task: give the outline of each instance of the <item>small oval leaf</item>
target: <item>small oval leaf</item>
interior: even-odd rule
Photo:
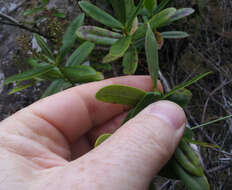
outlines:
[[[131,46],[124,55],[123,60],[123,69],[124,67],[123,72],[124,74],[131,75],[135,73],[138,65],[138,54],[137,49],[133,46]]]
[[[145,46],[146,56],[149,72],[153,82],[154,90],[157,91],[157,82],[158,78],[159,64],[158,49],[158,45],[155,37],[153,33],[149,24],[148,25],[145,41]]]
[[[111,86],[107,86],[99,90],[96,94],[96,98],[101,101],[111,103],[129,105],[136,105],[139,100],[146,94],[146,92],[140,89],[122,85],[109,85]]]
[[[82,26],[84,27],[80,27],[76,32],[77,37],[83,40],[86,40],[92,42],[96,44],[105,45],[113,45],[122,35],[118,33],[98,27],[92,26]]]
[[[76,17],[68,27],[63,37],[62,44],[57,58],[58,62],[61,62],[64,58],[66,54],[67,54],[74,44],[77,38],[77,36],[75,34],[76,30],[83,24],[85,16],[84,14],[80,14],[80,15]]]
[[[80,65],[90,54],[94,48],[95,45],[93,43],[89,42],[86,42],[84,43],[76,49],[73,53],[69,58],[67,61],[66,66],[71,66]]]
[[[189,37],[189,34],[185,32],[181,31],[169,31],[167,32],[163,32],[160,34],[164,37],[162,38],[171,39],[177,39]]]
[[[110,137],[113,135],[111,134],[102,134],[102,135],[98,137],[95,143],[94,147],[96,147],[100,145],[101,144]]]
[[[92,67],[88,66],[81,65],[77,65],[75,66],[71,66],[62,68],[62,70],[66,77],[68,77],[70,81],[77,83],[89,82],[99,80],[100,78],[100,81],[102,77],[99,77],[99,75]]]
[[[179,105],[179,106],[183,107],[187,106],[190,102],[192,98],[192,94],[191,91],[184,88],[183,89],[179,89],[173,93],[173,94],[166,98],[166,100],[172,101]]]
[[[50,58],[54,60],[54,57],[52,52],[48,45],[42,37],[37,34],[35,34],[35,38],[43,53],[45,54]]]
[[[120,57],[122,57],[129,47],[131,42],[131,36],[126,36],[128,37],[123,37],[120,39],[114,44],[113,45],[110,50],[110,54],[113,56]]]
[[[117,20],[107,13],[101,9],[90,3],[86,1],[80,1],[79,4],[83,11],[95,20],[109,27],[121,29],[123,29],[123,25]]]

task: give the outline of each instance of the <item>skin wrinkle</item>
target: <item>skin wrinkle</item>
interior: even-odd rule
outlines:
[[[9,133],[10,134],[20,135],[21,136],[31,140],[35,142],[40,144],[55,154],[67,159],[70,157],[70,152],[68,146],[69,145],[65,145],[64,146],[65,142],[64,140],[63,143],[57,143],[62,141],[59,139],[63,136],[59,136],[55,138],[54,137],[53,135],[51,136],[55,131],[56,129],[52,127],[48,130],[53,130],[51,131],[45,131],[45,134],[41,134],[42,131],[43,133],[45,129],[43,130],[36,129],[28,124],[24,122],[27,120],[23,119],[25,120],[20,119],[20,117],[15,117],[15,119],[14,120],[20,125],[16,127],[10,130],[6,128],[5,131]],[[38,117],[34,119],[37,120],[37,119],[41,120],[41,118],[40,118],[33,113],[32,116]],[[48,123],[47,123],[43,126],[51,125]],[[30,114],[32,113],[28,112],[30,116]],[[31,126],[29,127],[24,127],[26,126]],[[47,121],[43,120],[41,121],[45,121],[46,122]]]
[[[118,115],[113,118],[109,121],[108,121],[104,124],[101,126],[99,126],[94,129],[87,134],[88,136],[89,141],[92,147],[94,145],[96,141],[99,136],[105,133],[111,133],[113,134],[119,127],[120,129],[120,126],[122,122],[126,116],[128,112],[124,112],[124,113]]]
[[[172,153],[169,151],[173,149],[171,148],[164,143],[166,141],[164,140],[161,141],[160,139],[164,139],[168,137],[166,136],[161,138],[157,136],[160,135],[164,135],[162,134],[157,134],[157,132],[154,133],[154,130],[151,129],[150,126],[155,125],[151,122],[150,124],[146,123],[147,126],[145,126],[144,121],[144,119],[153,121],[153,118],[156,116],[153,116],[146,114],[148,115],[143,115],[143,118],[141,119],[136,119],[136,121],[135,123],[132,119],[130,124],[127,124],[134,127],[137,129],[137,136],[136,134],[136,130],[133,131],[133,135],[127,135],[131,137],[136,136],[142,139],[143,139],[143,136],[145,136],[150,140],[149,146],[153,147],[156,146],[156,151],[159,153],[156,155],[160,155],[161,158],[166,157],[167,157]],[[158,118],[156,117],[156,121],[157,121],[156,125],[159,126],[166,127],[164,128],[171,127],[164,122]],[[132,139],[129,141],[135,141],[133,142],[139,145],[139,139]],[[141,130],[140,129],[142,125],[145,130],[143,132],[144,134],[141,134]],[[131,131],[129,127],[128,129],[128,133],[132,132]],[[141,154],[143,154],[149,151],[144,150],[144,153]],[[150,138],[148,137],[147,136],[150,136]],[[145,135],[145,132],[147,134]],[[144,147],[146,147],[145,145]],[[149,149],[148,147],[147,149]]]
[[[40,144],[24,137],[23,136],[19,137],[15,135],[9,135],[2,133],[4,135],[0,138],[3,139],[4,145],[1,140],[0,142],[1,146],[6,148],[9,151],[13,153],[21,156],[28,160],[32,161],[35,158],[41,158],[45,160],[53,160],[55,166],[56,161],[60,162],[61,161],[64,163],[65,160],[53,153],[49,151],[47,151],[47,148]],[[31,146],[25,146],[25,144]],[[35,152],[32,153],[31,149],[32,150]],[[37,151],[34,151],[36,149]]]

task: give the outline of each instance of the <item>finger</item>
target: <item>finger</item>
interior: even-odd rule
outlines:
[[[149,106],[119,129],[117,130],[115,134],[98,147],[89,153],[77,160],[71,163],[67,170],[72,173],[73,170],[78,171],[81,167],[84,172],[82,172],[82,176],[88,176],[87,183],[90,183],[92,180],[97,181],[102,185],[103,189],[146,189],[149,183],[152,179],[171,157],[179,142],[184,131],[185,121],[185,115],[182,108],[171,102],[167,101],[160,101]]]
[[[46,121],[50,127],[51,125],[57,129],[72,143],[78,138],[84,134],[92,128],[92,127],[103,123],[124,111],[125,106],[105,103],[96,100],[95,95],[98,90],[103,87],[109,85],[115,84],[119,84],[128,85],[143,89],[147,91],[152,89],[152,83],[149,76],[131,76],[127,77],[120,77],[78,86],[57,94],[41,100],[36,103],[17,113],[22,120],[29,121],[25,116],[25,112],[31,113],[26,115],[32,114],[38,117],[37,126],[43,128],[44,126],[44,121]],[[161,88],[161,85],[158,86]]]
[[[90,145],[93,147],[98,137],[103,134],[108,133],[113,134],[121,125],[123,121],[128,113],[129,112],[125,112],[123,113],[118,115],[109,121],[104,124],[100,126],[95,128],[88,133],[88,137]]]
[[[94,146],[96,139],[102,134],[106,133],[110,133],[112,134],[119,128],[127,113],[122,113],[104,124],[100,126],[95,128],[89,132],[85,135],[78,139],[75,143],[71,144],[71,148],[72,160],[76,159],[90,151]]]

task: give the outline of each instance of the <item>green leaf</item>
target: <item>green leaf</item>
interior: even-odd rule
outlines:
[[[209,72],[202,74],[195,77],[189,81],[177,86],[173,89],[167,93],[163,96],[163,99],[165,99],[177,91],[177,90],[182,89],[191,85],[192,84],[196,83],[196,82],[210,74],[212,74],[212,72]]]
[[[113,8],[115,15],[120,22],[124,24],[125,24],[126,20],[126,11],[125,2],[124,4],[125,0],[109,0]]]
[[[129,17],[126,24],[126,28],[129,29],[129,32],[132,25],[134,20],[137,16],[139,12],[143,7],[144,3],[145,0],[140,0],[139,3],[133,12]]]
[[[136,108],[134,108],[128,113],[127,117],[126,117],[121,125],[123,124],[134,117],[145,108],[152,103],[153,103],[161,99],[161,94],[158,92],[147,92],[137,103],[135,107]]]
[[[83,43],[79,48],[77,48],[69,58],[67,61],[66,66],[71,66],[80,65],[90,54],[94,48],[95,45],[93,43],[89,42],[87,42]]]
[[[57,67],[53,67],[50,71],[46,72],[46,73],[39,76],[36,76],[36,79],[43,80],[51,80],[63,78],[63,76]],[[45,67],[51,65],[45,62],[42,62],[41,60],[33,58],[30,58],[29,60],[29,64],[34,68],[40,68]]]
[[[124,0],[124,4],[126,13],[126,23],[130,22],[129,21],[129,20],[134,12],[135,8],[134,0]]]
[[[120,39],[114,44],[112,46],[110,50],[110,54],[113,56],[122,57],[129,47],[131,42],[131,38],[132,40],[131,36],[126,36],[128,37],[123,37]]]
[[[54,80],[45,91],[42,96],[41,98],[44,98],[59,92],[66,89],[67,88],[71,87],[73,85],[61,79],[57,79],[59,80]]]
[[[171,16],[169,20],[168,20],[164,23],[163,23],[159,26],[162,27],[169,25],[175,21],[176,21],[183,18],[188,16],[192,14],[192,12],[193,14],[195,10],[191,8],[181,8],[183,9],[178,9],[175,14]]]
[[[190,169],[191,168],[186,167],[185,168],[180,160],[179,161],[181,162],[179,162],[182,167],[186,169],[185,170],[194,175],[199,176],[203,176],[204,174],[203,169],[201,165],[201,162],[198,156],[191,147],[189,143],[185,141],[186,140],[182,138],[180,142],[178,147],[180,148],[188,159],[195,167],[196,168],[198,168],[198,172]]]
[[[30,57],[28,60],[28,63],[33,67],[38,67],[42,61],[42,60],[39,59],[34,57]]]
[[[161,26],[169,20],[171,16],[175,14],[176,10],[175,8],[167,8],[152,17],[148,22],[150,25],[152,30],[156,30],[155,29]],[[133,35],[133,40],[137,40],[144,37],[146,33],[147,29],[147,23],[143,23],[145,24],[141,25]]]
[[[114,61],[120,58],[121,57],[115,56],[114,56],[109,53],[110,54],[108,54],[103,58],[102,63],[109,63]]]
[[[211,144],[204,142],[202,142],[194,140],[188,138],[184,138],[185,141],[191,144],[193,144],[201,146],[207,148],[214,148],[221,149],[221,147],[217,145]]]
[[[13,89],[7,94],[10,95],[23,90],[32,86],[34,85],[32,84],[28,84],[26,85],[20,86]]]
[[[99,76],[100,76],[92,67],[88,66],[81,65],[77,65],[75,66],[71,66],[62,68],[62,70],[66,77],[68,77],[70,81],[77,83],[91,82],[94,81],[98,80],[102,80],[102,74],[100,78]]]
[[[62,45],[60,49],[59,54],[57,58],[57,62],[60,63],[63,59],[65,56],[70,50],[74,44],[77,38],[77,36],[75,34],[76,30],[83,24],[85,16],[84,14],[81,14],[75,18],[69,26],[65,33],[63,37],[62,44]]]
[[[171,95],[166,98],[166,100],[172,101],[179,105],[179,106],[183,107],[187,106],[190,102],[192,98],[192,94],[191,91],[188,90],[184,88],[180,89],[179,89],[176,91]]]
[[[162,0],[156,8],[155,10],[154,8],[153,15],[155,15],[156,14],[165,8],[165,7],[169,2],[171,0]]]
[[[121,29],[123,29],[123,27],[122,23],[121,23],[110,15],[101,9],[90,3],[86,1],[80,1],[79,4],[83,11],[95,20],[109,27]]]
[[[139,100],[146,94],[146,92],[142,90],[128,86],[120,85],[109,85],[111,86],[107,86],[99,90],[96,94],[96,98],[101,101],[111,103],[119,104],[132,105],[136,105]]]
[[[102,134],[102,135],[98,137],[95,143],[94,147],[96,147],[103,143],[105,140],[112,136],[112,134]]]
[[[176,160],[182,168],[190,174],[194,176],[198,176],[199,177],[203,175],[203,170],[197,165],[195,166],[188,157],[186,153],[186,152],[179,147],[175,150],[174,156]],[[187,146],[190,146],[188,143]],[[191,149],[190,151],[192,151]]]
[[[134,46],[130,46],[130,47],[124,55],[123,60],[123,69],[124,67],[123,72],[124,74],[131,75],[135,73],[138,65],[138,54],[137,50]]]
[[[183,9],[178,9],[175,14],[171,16],[170,20],[167,22],[173,22],[177,20],[181,19],[194,13],[195,11],[194,9],[190,8],[181,8]]]
[[[184,184],[188,187],[189,190],[210,190],[210,186],[209,186],[207,178],[206,179],[205,175],[204,175],[200,177],[196,176],[194,176],[190,174],[186,171],[173,159],[171,162],[172,166],[171,170],[174,170],[178,178],[182,180]]]
[[[192,130],[190,128],[186,127],[185,126],[185,131],[183,137],[186,139],[193,139],[194,138],[194,134]]]
[[[4,84],[8,84],[13,82],[20,81],[28,80],[33,78],[39,76],[48,72],[54,68],[52,65],[48,65],[46,66],[45,66],[33,69],[33,70],[28,71],[15,75],[14,75],[10,77],[5,80]]]
[[[84,27],[80,27],[77,31],[76,34],[80,39],[85,40],[92,42],[96,44],[107,45],[113,45],[118,39],[122,37],[122,35],[118,33],[98,27],[92,26],[82,26]]]
[[[152,13],[153,9],[157,6],[157,0],[145,0],[144,5],[149,12]]]
[[[56,79],[60,79],[64,78],[64,77],[60,71],[57,67],[54,67],[54,68],[44,74],[41,75],[36,78],[39,78],[43,80],[48,80],[52,81]]]
[[[32,15],[37,13],[37,12],[45,10],[45,8],[43,7],[37,7],[39,8],[29,9],[31,10],[26,10],[23,15],[26,16]]]
[[[158,45],[155,37],[153,33],[149,24],[148,25],[145,42],[145,46],[146,56],[149,72],[153,82],[155,92],[156,90],[157,92],[157,82],[158,78],[159,64],[158,49]]]
[[[176,9],[172,7],[165,9],[152,17],[149,21],[150,24],[152,29],[155,29],[161,26],[168,21],[169,21],[172,16],[176,13]]]
[[[48,45],[43,39],[42,37],[37,34],[35,34],[35,38],[43,53],[49,57],[50,58],[54,60],[54,58],[53,54]]]
[[[54,16],[59,18],[63,18],[62,19],[66,18],[66,17],[65,13],[59,12],[57,13],[55,13]]]
[[[171,39],[176,39],[189,37],[189,34],[185,32],[181,31],[169,31],[167,32],[163,32],[160,34],[164,37],[162,38]]]
[[[125,53],[129,47],[131,42],[131,36],[126,36],[128,37],[123,37],[114,43],[111,48],[109,54],[106,55],[103,59],[102,63],[108,63],[116,60],[122,57]]]

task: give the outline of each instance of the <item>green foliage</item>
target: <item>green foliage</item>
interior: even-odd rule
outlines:
[[[115,18],[108,13],[92,4],[86,1],[80,1],[79,4],[84,12],[93,19],[111,29],[112,30],[93,26],[84,26],[78,29],[76,33],[80,39],[89,41],[96,44],[111,46],[110,51],[103,59],[101,63],[109,63],[117,60],[123,56],[123,60],[124,74],[132,74],[136,72],[137,66],[137,57],[139,50],[147,45],[154,46],[153,42],[147,42],[145,46],[144,39],[150,37],[154,43],[156,37],[150,34],[156,32],[159,28],[170,24],[175,21],[185,17],[193,13],[193,9],[187,8],[180,9],[178,10],[174,8],[165,8],[169,1],[170,0],[164,0],[159,3],[155,0],[140,0],[136,6],[133,0],[108,0],[113,9]],[[179,31],[174,31],[170,33],[163,33],[166,38],[184,38],[188,36],[187,33]],[[157,48],[154,49],[149,51],[154,51],[155,56],[152,58],[152,54],[146,52],[148,61],[151,63],[151,58],[153,62],[158,60],[158,55]],[[154,66],[149,69],[154,69],[158,72],[158,68],[153,64],[149,64]],[[146,36],[147,29],[150,24],[149,36]],[[131,59],[132,54],[136,55],[135,59]],[[155,81],[154,75],[151,75]],[[150,72],[154,74],[154,70]],[[161,33],[161,38],[164,38]],[[154,88],[156,88],[155,84],[154,82]]]
[[[111,85],[104,88],[97,92],[96,97],[98,100],[110,103],[122,104],[129,105],[134,105],[146,94],[145,91],[143,91],[139,89],[128,86],[118,85]]]
[[[176,39],[189,37],[189,34],[185,33],[187,32],[177,31],[171,31],[167,32],[163,32],[160,34],[164,37],[162,38],[171,39]]]
[[[60,49],[59,53],[57,57],[57,62],[62,62],[65,56],[70,50],[73,46],[77,38],[77,36],[75,34],[76,30],[83,25],[84,20],[85,16],[84,14],[80,14],[79,16],[75,18],[71,24],[70,24],[63,37],[62,44],[61,48]]]
[[[89,26],[82,26],[84,27],[80,27],[76,32],[77,37],[83,40],[89,41],[95,43],[95,44],[106,45],[113,45],[122,35],[118,33],[107,30],[99,27]]]
[[[98,146],[111,136],[113,135],[111,134],[104,134],[100,136],[99,136],[96,142],[95,143],[94,147],[97,147]]]
[[[151,14],[155,7],[156,9],[157,5],[157,0],[145,0],[144,5],[146,8],[150,13]]]
[[[101,80],[104,79],[102,73],[98,72],[90,66],[81,66],[93,50],[95,45],[90,42],[84,42],[70,55],[68,59],[65,59],[68,54],[75,43],[77,38],[75,34],[76,30],[83,24],[84,18],[84,14],[81,14],[70,24],[63,37],[62,45],[59,49],[58,53],[56,55],[47,42],[43,38],[37,34],[35,34],[35,38],[41,50],[40,56],[36,57],[32,57],[27,61],[32,67],[32,69],[28,71],[12,76],[5,80],[5,85],[14,82],[19,82],[27,80],[32,80],[34,85],[39,81],[51,81],[50,85],[47,89],[42,96],[43,98],[63,90],[71,87],[78,83],[82,83]],[[16,84],[21,86],[19,86],[14,89],[10,92],[11,94],[20,91],[30,86],[28,85],[21,85],[18,83]]]
[[[117,20],[107,13],[90,3],[86,1],[80,1],[79,4],[83,11],[91,17],[97,21],[109,27],[121,29],[123,28],[123,25]]]
[[[138,54],[137,50],[134,46],[130,46],[126,53],[124,54],[123,61],[123,68],[124,68],[123,72],[128,75],[130,75],[134,74],[137,68],[138,64]]]
[[[158,51],[158,47],[156,39],[153,33],[149,24],[148,23],[148,28],[146,33],[145,46],[146,57],[147,59],[148,69],[153,82],[153,85],[156,92],[157,90],[157,82],[158,76],[159,64]]]

